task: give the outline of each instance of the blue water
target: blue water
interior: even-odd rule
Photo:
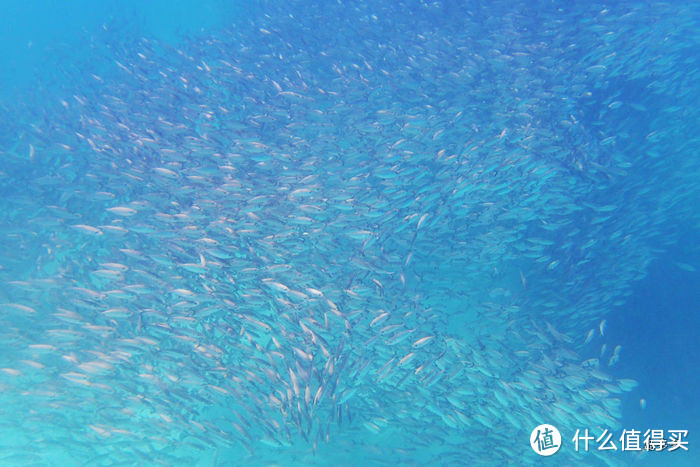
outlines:
[[[369,2],[73,1],[5,1],[0,9],[0,465],[696,465],[699,422],[700,228],[700,7],[682,2],[592,3],[436,1]],[[622,452],[619,439],[623,429],[687,430],[687,452]],[[575,430],[612,431],[618,451],[574,452],[572,438]],[[547,459],[534,453],[528,438],[540,422],[559,427],[561,450]]]
[[[634,395],[647,400],[647,406],[643,411],[632,397],[626,408],[626,415],[631,426],[659,427],[664,426],[685,426],[691,434],[697,430],[700,417],[700,406],[697,400],[697,392],[700,382],[697,370],[698,362],[693,353],[697,345],[697,332],[700,327],[700,317],[697,312],[697,304],[700,299],[696,274],[680,269],[673,261],[686,262],[697,258],[697,252],[685,247],[692,242],[687,236],[681,236],[683,243],[673,248],[663,257],[651,264],[648,276],[636,285],[634,293],[626,304],[611,317],[611,338],[620,342],[624,347],[628,357],[621,362],[617,372],[637,375],[640,385]]]

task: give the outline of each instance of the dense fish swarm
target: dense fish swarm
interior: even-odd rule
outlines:
[[[490,465],[538,462],[527,441],[534,426],[551,422],[566,436],[579,428],[620,428],[622,399],[637,383],[609,375],[621,349],[606,341],[603,318],[623,303],[651,260],[676,240],[659,227],[673,222],[698,227],[699,5],[569,3],[535,2],[291,2],[266,2],[222,33],[193,39],[177,49],[152,40],[114,41],[110,30],[96,35],[92,61],[44,69],[40,91],[5,113],[0,171],[0,463],[105,465],[313,463],[339,465],[373,462]],[[603,462],[634,459],[602,452]],[[568,448],[559,461],[575,462]]]

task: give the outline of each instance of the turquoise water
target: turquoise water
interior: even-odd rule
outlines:
[[[0,8],[0,110],[0,464],[22,465],[695,465],[698,422],[698,302],[699,7],[683,3],[421,2],[148,2],[5,2]],[[670,442],[675,430],[687,430],[682,447],[669,451],[622,450],[621,435],[635,429],[643,447],[646,430],[660,430]],[[539,424],[553,425],[561,434],[560,449],[551,457],[541,457],[529,443]],[[574,450],[576,430],[598,437],[607,430],[617,450]]]

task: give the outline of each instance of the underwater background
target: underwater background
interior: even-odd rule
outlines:
[[[700,429],[699,370],[700,4],[690,2],[424,1],[7,1],[0,7],[0,465],[697,465],[695,434]],[[541,424],[556,426],[562,436],[557,453],[543,438],[531,444]],[[572,439],[586,430],[593,436],[587,452]],[[668,443],[661,452],[644,449],[653,436]],[[616,449],[599,449],[607,432]]]

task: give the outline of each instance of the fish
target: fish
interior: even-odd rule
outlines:
[[[698,5],[629,5],[592,14],[587,5],[530,6],[542,29],[516,5],[418,2],[292,3],[273,0],[238,17],[221,16],[227,27],[199,31],[176,42],[130,35],[120,20],[89,34],[91,46],[79,57],[49,56],[34,86],[2,109],[7,121],[0,134],[0,345],[4,350],[0,380],[3,402],[24,416],[0,415],[0,424],[22,440],[21,447],[0,447],[0,459],[21,464],[52,464],[76,453],[92,463],[157,464],[191,464],[193,457],[232,464],[447,463],[527,464],[513,447],[513,433],[529,432],[546,418],[565,434],[582,427],[623,427],[623,405],[647,403],[636,394],[638,374],[618,375],[622,346],[608,342],[607,321],[678,236],[666,225],[697,225],[697,152],[694,134],[696,63],[690,59],[700,11]],[[562,449],[562,464],[581,461]],[[690,259],[675,266],[692,274]]]
[[[137,210],[124,206],[117,206],[115,207],[107,208],[106,210],[116,215],[125,217],[132,216],[137,213]]]

